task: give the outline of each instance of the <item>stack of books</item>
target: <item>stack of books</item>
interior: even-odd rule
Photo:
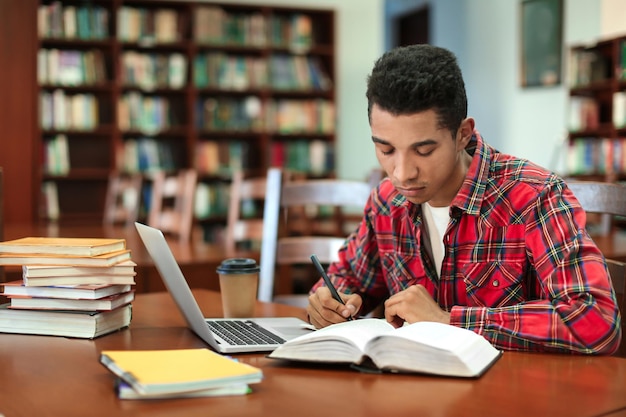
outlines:
[[[28,237],[0,243],[0,265],[22,266],[22,280],[2,283],[2,292],[10,301],[0,306],[0,332],[60,336],[82,338],[94,338],[127,327],[131,320],[131,304],[134,298],[135,266],[124,239],[96,238],[64,238]]]
[[[263,377],[261,369],[252,366],[203,348],[194,349],[101,351],[100,362],[116,376],[114,386],[119,399],[143,399],[209,397],[232,395],[243,395],[251,392],[250,384],[259,383]]]

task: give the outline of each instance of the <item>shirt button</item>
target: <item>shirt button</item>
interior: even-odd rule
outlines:
[[[499,286],[499,282],[497,279],[493,281],[492,284],[493,287],[497,287]]]

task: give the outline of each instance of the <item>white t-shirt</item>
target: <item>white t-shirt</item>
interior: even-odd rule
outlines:
[[[440,276],[442,263],[444,255],[444,247],[443,238],[450,220],[449,211],[449,207],[434,207],[427,203],[422,204],[423,219],[426,225],[428,233],[431,253],[437,271],[437,275]]]

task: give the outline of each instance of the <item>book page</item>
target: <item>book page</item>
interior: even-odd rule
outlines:
[[[269,357],[287,359],[332,362],[358,362],[363,355],[363,350],[368,341],[378,336],[394,331],[394,327],[382,319],[359,319],[329,326],[308,334],[303,335],[280,346],[269,355]]]
[[[315,331],[315,332],[304,335],[298,338],[298,341],[307,342],[320,339],[331,340],[346,339],[356,346],[362,351],[369,340],[373,338],[394,330],[393,326],[382,319],[360,319],[329,326]]]
[[[479,336],[475,333],[466,329],[432,322],[418,322],[410,325],[406,325],[394,331],[393,336],[406,338],[415,342],[438,349],[450,351],[454,351],[459,348],[472,342]]]

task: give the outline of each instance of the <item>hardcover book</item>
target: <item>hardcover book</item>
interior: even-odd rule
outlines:
[[[161,399],[184,398],[210,397],[244,395],[251,393],[252,391],[248,384],[235,384],[214,388],[210,388],[203,390],[181,393],[153,394],[142,394],[135,390],[121,378],[117,378],[115,386],[115,390],[119,399]]]
[[[17,296],[56,298],[85,299],[96,299],[130,291],[132,286],[129,284],[118,285],[92,284],[69,286],[37,286],[33,287],[23,285],[22,279],[1,284],[2,292],[6,297]]]
[[[124,250],[126,247],[125,239],[95,238],[71,238],[49,237],[27,237],[8,241],[0,242],[0,252],[9,254],[27,254],[32,255],[37,254],[82,256],[89,257]]]
[[[108,311],[113,310],[134,301],[134,291],[127,292],[113,295],[95,299],[50,298],[18,296],[10,296],[10,308],[15,309],[48,310],[70,310],[93,311]]]
[[[501,352],[494,347],[482,336],[469,330],[445,324],[430,322],[419,322],[396,328],[382,319],[360,319],[332,325],[327,327],[291,340],[280,346],[269,355],[270,358],[309,362],[354,364],[357,369],[398,372],[419,373],[460,377],[478,377],[490,367],[500,356]]]
[[[5,333],[28,334],[59,336],[78,338],[95,338],[129,326],[131,319],[131,303],[114,310],[99,312],[86,311],[32,310],[11,309],[7,303],[0,307],[0,332]]]
[[[194,392],[239,384],[249,384],[261,382],[263,371],[250,365],[236,361],[207,349],[198,349],[146,350],[130,350],[118,351],[106,350],[101,352],[100,362],[116,376],[121,378],[140,394],[145,395],[169,395]]]
[[[91,266],[106,267],[112,266],[124,261],[130,260],[131,256],[130,250],[122,250],[115,252],[107,253],[95,256],[86,256],[51,254],[28,254],[0,253],[0,265],[15,265],[19,266],[28,265]]]

